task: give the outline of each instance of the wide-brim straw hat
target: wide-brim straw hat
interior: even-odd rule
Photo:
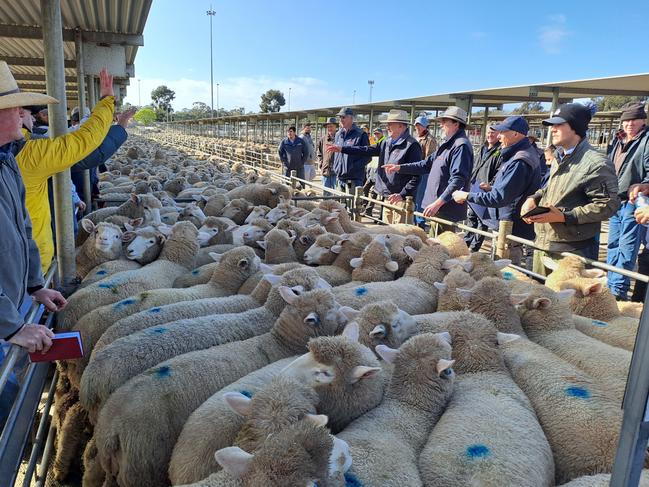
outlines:
[[[381,121],[383,123],[397,122],[398,123],[411,124],[409,113],[404,110],[393,109],[388,112],[387,118]]]
[[[21,92],[9,68],[8,64],[4,61],[0,61],[0,109],[4,109],[34,105],[55,104],[59,101],[45,94],[26,92]]]
[[[468,116],[467,112],[461,108],[456,106],[449,106],[443,113],[438,116],[435,120],[439,121],[443,119],[449,119],[457,121],[466,125],[467,124]]]

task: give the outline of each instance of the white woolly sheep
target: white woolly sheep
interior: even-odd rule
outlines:
[[[545,286],[555,291],[559,291],[561,282],[577,277],[596,278],[604,277],[607,274],[603,271],[598,269],[586,269],[585,264],[579,257],[573,256],[565,257],[558,262],[546,256],[542,258],[543,265],[553,271],[546,277]]]
[[[76,275],[78,279],[82,279],[95,267],[105,262],[118,259],[122,253],[122,231],[118,226],[108,223],[101,222],[97,226],[91,221],[85,218],[81,221],[81,225],[89,235],[88,239],[84,243],[77,251],[75,260],[76,262]]]
[[[390,252],[386,245],[384,235],[376,235],[363,251],[360,257],[350,259],[350,264],[353,269],[351,275],[352,281],[361,282],[372,282],[391,281],[395,279],[395,274],[398,270],[399,266],[397,262],[392,259]]]
[[[280,197],[287,201],[291,199],[291,188],[281,183],[258,184],[254,183],[228,191],[227,195],[231,200],[237,198],[243,198],[255,206],[260,205],[264,205],[274,209],[281,201]]]
[[[469,250],[464,240],[459,234],[446,230],[433,239],[444,246],[449,252],[452,258],[456,258],[470,255]]]
[[[578,478],[560,486],[561,487],[609,487],[611,479],[611,474],[600,474],[596,475],[588,476]],[[643,470],[641,473],[640,480],[638,487],[649,487],[649,471]]]
[[[359,325],[359,342],[373,350],[378,345],[385,345],[391,348],[398,348],[409,338],[414,335],[419,333],[420,329],[416,320],[407,313],[400,309],[390,300],[386,300],[368,304],[361,308],[358,315],[354,321]]]
[[[459,311],[465,308],[464,303],[457,292],[458,288],[470,289],[475,285],[475,281],[468,272],[467,273],[461,264],[453,267],[445,277],[441,283],[434,284],[439,293],[437,311]]]
[[[253,206],[249,201],[241,198],[230,199],[228,204],[223,209],[220,216],[230,219],[239,225],[243,225],[246,219],[252,210]]]
[[[233,240],[232,231],[238,227],[232,225],[229,221],[218,217],[207,217],[204,221],[203,225],[199,228],[199,236],[198,240],[201,247],[205,247],[220,244],[232,244]]]
[[[273,229],[265,235],[263,240],[257,241],[257,243],[265,252],[264,260],[266,264],[278,264],[298,261],[293,247],[293,243],[296,237],[294,234],[289,235],[285,230]]]
[[[204,224],[207,217],[201,209],[194,203],[190,203],[180,212],[177,221],[188,221],[195,225],[196,228],[198,229]]]

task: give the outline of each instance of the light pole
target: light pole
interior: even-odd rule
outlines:
[[[288,102],[288,110],[290,113],[291,109],[291,87],[289,87]]]
[[[368,80],[369,90],[369,102],[371,105],[372,101],[372,93],[374,82],[375,84],[374,80]]]
[[[140,85],[141,79],[138,78],[138,106],[141,107],[141,87]]]
[[[352,105],[355,105],[355,100],[356,90],[353,90],[353,101]]]
[[[217,13],[213,10],[211,5],[209,10],[206,12],[209,17],[210,21],[210,62],[211,78],[210,76],[211,81],[210,85],[211,97],[211,110],[213,115],[214,109],[214,105],[213,82],[213,53],[212,30],[212,20],[213,16]]]
[[[217,83],[217,87],[216,104],[216,115],[218,118],[219,110],[219,83]]]

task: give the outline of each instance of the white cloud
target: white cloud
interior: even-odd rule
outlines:
[[[291,110],[302,109],[348,103],[347,98],[341,91],[333,89],[325,81],[309,77],[298,77],[286,79],[278,79],[266,76],[240,77],[230,78],[219,82],[218,93],[218,106],[223,108],[230,109],[243,106],[247,110],[258,112],[261,95],[269,89],[278,89],[284,93],[287,103],[281,110],[288,111],[289,88],[291,88]],[[172,104],[174,109],[190,108],[194,102],[201,101],[210,105],[210,83],[207,81],[183,78],[175,80],[167,80],[159,78],[140,78],[141,104],[145,105],[151,103],[150,95],[152,90],[161,85],[165,85],[176,93],[176,97]],[[138,82],[137,78],[131,78],[127,96],[125,101],[135,105],[139,104],[138,89]],[[214,89],[214,106],[217,107],[217,87],[215,82]]]
[[[542,48],[546,53],[553,54],[558,54],[561,50],[561,45],[565,37],[568,36],[567,25],[566,27],[567,20],[565,15],[561,14],[549,16],[548,19],[550,23],[541,27],[539,33],[539,42]]]

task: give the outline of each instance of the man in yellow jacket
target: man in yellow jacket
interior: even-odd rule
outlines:
[[[104,69],[100,74],[100,101],[94,108],[90,117],[77,131],[52,139],[29,139],[16,156],[26,191],[26,206],[32,221],[32,238],[36,242],[40,255],[43,274],[49,269],[54,253],[53,238],[51,228],[51,216],[48,197],[47,182],[48,178],[72,166],[93,152],[103,141],[112,123],[114,110],[114,95],[111,75]]]

